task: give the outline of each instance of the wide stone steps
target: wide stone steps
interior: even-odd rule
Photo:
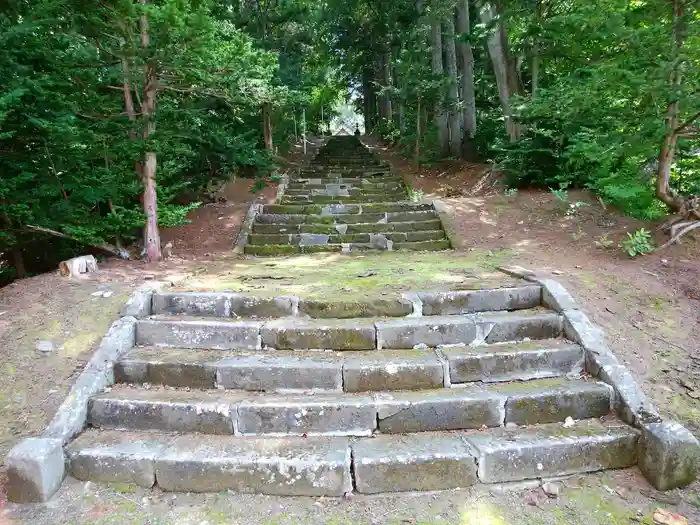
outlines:
[[[186,348],[258,350],[264,348],[283,350],[310,349],[351,350],[398,349],[420,347],[438,347],[446,345],[462,345],[516,341],[526,339],[544,339],[561,337],[563,328],[562,316],[551,311],[525,310],[514,312],[486,312],[475,314],[386,319],[339,319],[307,320],[299,318],[279,319],[269,321],[233,320],[169,316],[156,316],[138,321],[136,328],[136,344]]]
[[[398,202],[407,201],[406,194],[394,194],[382,192],[373,194],[365,193],[361,195],[353,196],[340,196],[312,195],[308,196],[304,195],[284,195],[280,201],[281,204],[356,204],[366,202],[375,203],[394,202]]]
[[[572,428],[564,428],[559,423],[512,429],[499,428],[448,432],[427,432],[407,435],[389,434],[368,438],[315,436],[299,437],[250,437],[139,431],[128,432],[88,430],[66,447],[68,469],[76,479],[116,483],[131,483],[146,487],[156,486],[165,491],[188,492],[219,492],[228,490],[276,495],[317,496],[341,496],[353,490],[365,494],[393,492],[450,489],[469,486],[479,483],[494,483],[543,478],[608,469],[623,468],[636,464],[638,431],[615,420],[603,422],[593,419],[577,422]]]
[[[251,392],[189,391],[184,390],[119,388],[91,399],[88,412],[88,424],[95,428],[135,430],[155,430],[237,435],[329,435],[366,436],[378,431],[384,434],[501,427],[509,424],[528,425],[603,417],[611,412],[612,392],[609,386],[591,381],[556,379],[521,383],[429,390],[424,392],[406,391],[383,392],[378,394],[362,393],[272,394]],[[351,388],[362,388],[363,376],[358,362],[350,376]],[[441,367],[437,364],[425,378],[441,379]]]
[[[279,204],[263,205],[262,214],[318,215],[326,216],[345,215],[356,215],[372,213],[377,214],[407,212],[434,212],[433,206],[426,204],[419,204],[403,202],[394,202],[390,203],[372,203],[337,205]]]
[[[384,237],[395,243],[400,243],[430,241],[437,241],[445,239],[445,232],[442,230],[424,231],[394,232],[383,233]],[[273,244],[277,245],[288,244],[296,245],[303,244],[305,237],[303,234],[258,234],[254,233],[248,238],[251,245]],[[336,233],[328,235],[328,245],[347,243],[371,243],[372,233],[348,233],[341,235]]]
[[[249,255],[265,256],[274,255],[285,255],[319,253],[350,253],[365,252],[375,250],[387,250],[386,242],[371,243],[317,244],[313,241],[309,244],[291,245],[287,244],[267,245],[257,245],[249,244],[245,246],[244,252]],[[438,251],[450,249],[451,245],[448,239],[437,241],[407,242],[395,243],[392,244],[391,251]]]
[[[295,194],[295,192],[322,191],[341,189],[346,189],[351,192],[354,191],[368,191],[372,192],[385,191],[396,191],[400,190],[405,192],[405,185],[398,179],[394,182],[367,182],[360,179],[356,182],[323,183],[315,182],[301,182],[299,179],[291,181],[287,186],[286,191],[289,194]]]
[[[412,222],[438,219],[436,212],[432,210],[426,210],[420,209],[416,211],[381,212],[355,213],[343,213],[323,215],[314,215],[297,213],[273,214],[265,213],[261,214],[256,217],[256,222],[260,224],[341,224],[372,223]]]
[[[278,392],[354,392],[435,389],[475,382],[490,383],[560,377],[579,377],[583,372],[583,351],[579,346],[562,340],[541,340],[543,341],[453,347],[436,350],[419,349],[368,351],[339,351],[269,350],[265,351],[221,350],[196,350],[176,348],[143,347],[134,349],[121,358],[115,367],[115,379],[121,383],[158,385],[189,388]]]

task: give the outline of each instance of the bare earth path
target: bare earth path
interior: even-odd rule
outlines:
[[[4,455],[14,441],[39,432],[62,400],[73,379],[133,288],[147,279],[170,281],[180,287],[272,293],[289,292],[311,296],[319,294],[351,296],[422,287],[448,287],[477,271],[488,271],[500,264],[513,263],[550,272],[574,294],[589,315],[605,329],[619,358],[627,364],[665,415],[675,416],[700,436],[700,267],[696,261],[700,243],[691,239],[662,253],[631,261],[616,248],[598,248],[594,242],[605,235],[616,245],[626,232],[644,225],[604,209],[586,194],[571,194],[571,201],[590,202],[571,218],[552,195],[542,192],[522,192],[510,198],[496,192],[484,166],[450,166],[421,171],[386,150],[383,154],[429,197],[443,197],[455,209],[454,224],[465,246],[456,254],[381,254],[350,258],[334,254],[258,260],[236,258],[229,249],[252,197],[243,183],[225,189],[230,202],[210,205],[196,212],[193,223],[163,235],[174,244],[174,258],[151,268],[137,262],[108,261],[92,280],[68,281],[47,273],[0,290],[0,348],[4,381],[0,385],[0,452]],[[68,481],[50,504],[22,508],[0,502],[0,524],[247,524],[395,524],[528,525],[653,523],[651,515],[658,506],[686,515],[691,523],[700,523],[700,486],[696,484],[684,490],[658,494],[633,470],[570,478],[559,482],[560,496],[551,499],[538,487],[518,486],[505,493],[483,488],[445,493],[342,500],[233,495],[165,494],[155,490]],[[42,353],[35,348],[39,341],[51,341],[54,350]],[[266,201],[274,197],[274,187],[261,194]]]

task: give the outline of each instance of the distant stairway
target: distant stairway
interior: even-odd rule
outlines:
[[[365,250],[443,250],[451,248],[433,204],[420,204],[409,202],[407,191],[402,178],[394,173],[354,136],[338,136],[332,138],[321,148],[309,167],[303,168],[290,179],[278,204],[264,206],[261,213],[256,216],[244,253],[254,255],[276,255],[319,252],[351,252]]]

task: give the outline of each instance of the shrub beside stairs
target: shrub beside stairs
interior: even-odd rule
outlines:
[[[451,248],[433,204],[420,204],[409,202],[407,190],[402,178],[394,173],[354,136],[337,136],[329,138],[308,167],[301,168],[283,187],[277,204],[263,206],[254,218],[244,251],[251,255],[277,255],[320,252],[353,252],[367,250],[442,250]]]
[[[226,293],[157,292],[143,301],[139,319],[123,317],[121,326],[130,326],[130,343],[113,358],[100,361],[116,384],[87,396],[89,366],[44,436],[23,441],[8,454],[9,497],[14,501],[44,501],[59,487],[65,471],[79,480],[127,483],[170,491],[201,492],[233,491],[276,495],[327,496],[437,490],[551,477],[638,465],[656,487],[666,489],[690,483],[696,476],[698,443],[684,427],[660,419],[624,368],[606,347],[601,334],[578,309],[569,295],[556,283],[511,270],[512,277],[475,283],[474,289],[415,293],[357,300],[308,300],[294,296],[265,297]]]

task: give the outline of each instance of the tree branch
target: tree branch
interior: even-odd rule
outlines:
[[[678,134],[688,127],[695,121],[700,118],[700,111],[699,111],[677,127],[675,128],[674,133]]]
[[[61,232],[40,226],[26,224],[23,228],[29,231],[48,234],[54,236],[75,241],[81,244],[85,244],[113,254],[124,259],[128,259],[129,255],[127,251],[107,243],[87,243]]]

